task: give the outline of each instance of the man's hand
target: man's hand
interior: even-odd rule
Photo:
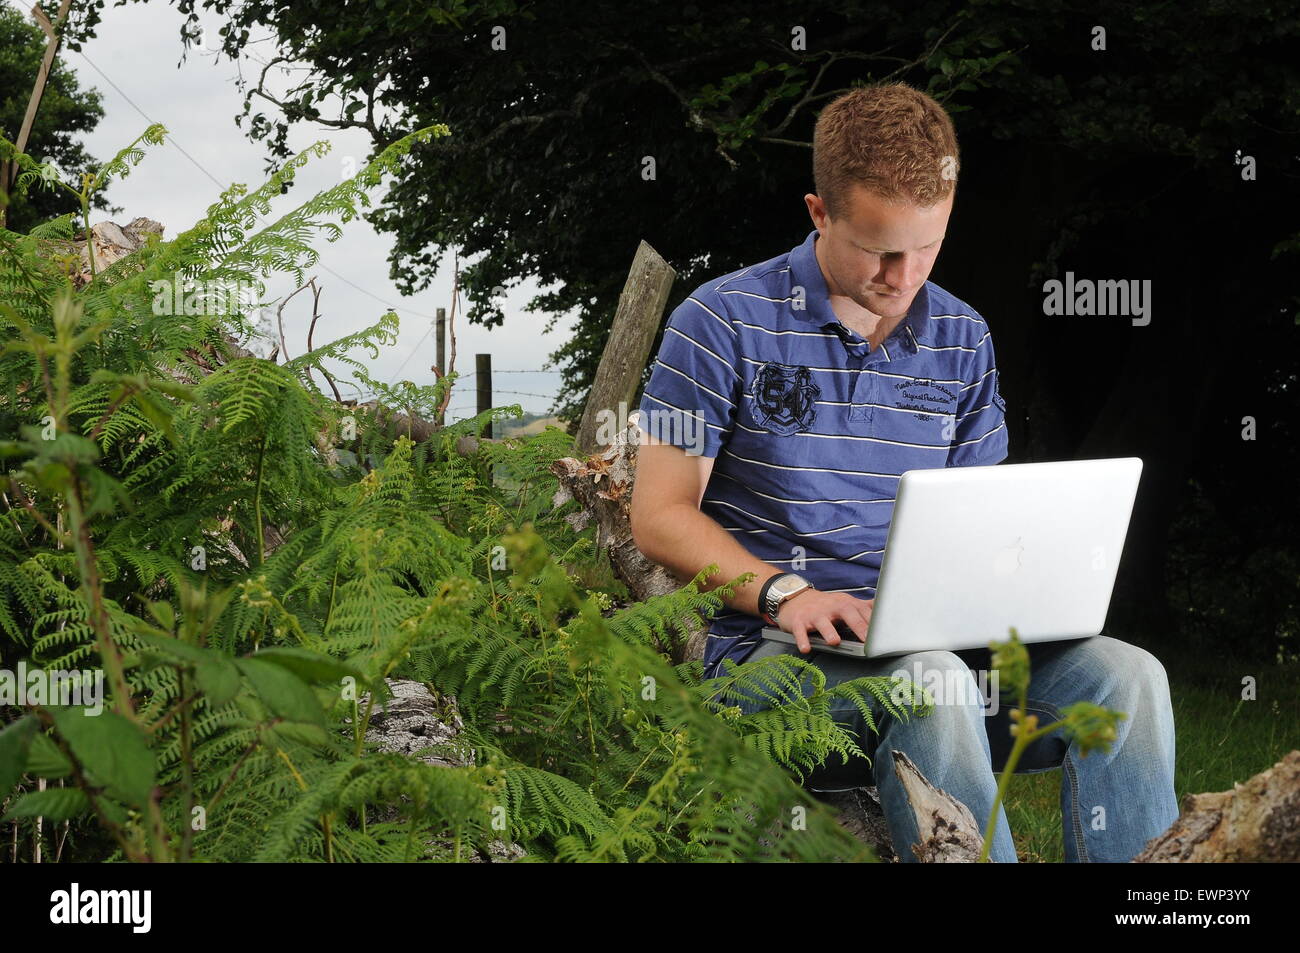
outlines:
[[[844,592],[827,592],[809,589],[796,594],[781,604],[776,619],[779,628],[794,635],[799,652],[806,654],[811,651],[809,631],[817,631],[829,645],[839,645],[842,639],[836,629],[836,622],[841,621],[856,634],[859,640],[865,643],[875,599],[864,600]]]

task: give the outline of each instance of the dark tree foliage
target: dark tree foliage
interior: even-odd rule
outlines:
[[[27,146],[27,153],[68,170],[88,168],[98,164],[76,139],[96,127],[104,115],[99,90],[78,88],[77,76],[62,59],[55,58]],[[0,6],[0,122],[0,136],[16,141],[25,115],[34,82],[47,43],[43,31],[11,5]],[[76,208],[68,196],[57,190],[36,189],[11,195],[6,210],[8,228],[25,232],[41,221]],[[94,208],[110,209],[103,196],[95,196]],[[0,182],[0,203],[5,201],[5,188]]]

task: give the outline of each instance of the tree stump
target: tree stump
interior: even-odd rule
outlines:
[[[1152,840],[1132,861],[1139,863],[1177,862],[1300,862],[1300,750],[1293,750],[1273,766],[1229,791],[1186,795],[1181,803],[1181,815],[1167,831]]]
[[[643,555],[634,543],[629,520],[629,508],[637,461],[639,433],[634,412],[627,427],[619,433],[607,449],[580,460],[568,456],[555,461],[550,468],[561,484],[552,502],[557,507],[575,499],[582,509],[568,519],[575,532],[580,532],[595,520],[597,546],[607,552],[616,575],[628,588],[637,602],[675,592],[688,582]],[[675,664],[702,658],[707,626],[700,620],[693,626],[683,646],[672,650],[662,646]]]
[[[901,782],[916,819],[920,841],[912,849],[919,861],[926,863],[962,863],[979,861],[983,838],[978,823],[966,805],[930,783],[906,754],[892,750],[895,772]]]

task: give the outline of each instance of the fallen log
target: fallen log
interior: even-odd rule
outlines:
[[[896,775],[900,780],[917,823],[919,840],[912,848],[918,860],[924,863],[965,863],[978,861],[982,847],[983,837],[979,826],[968,807],[949,794],[930,783],[906,754],[895,750],[891,752]]]
[[[1162,834],[1152,840],[1133,860],[1140,863],[1253,862],[1300,862],[1300,750],[1293,750],[1273,766],[1228,791],[1184,795],[1180,817]]]

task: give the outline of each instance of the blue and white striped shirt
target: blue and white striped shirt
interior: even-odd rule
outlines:
[[[800,573],[820,589],[873,598],[901,474],[910,469],[997,464],[1008,456],[1008,440],[990,330],[978,312],[930,281],[917,293],[906,317],[872,354],[866,340],[842,324],[834,313],[814,250],[816,229],[791,252],[702,284],[671,314],[640,408],[639,426],[655,438],[716,459],[699,509],[732,533],[747,552],[783,570]],[[721,659],[743,660],[758,642],[762,619],[727,607],[712,620],[704,656],[706,678],[721,675]]]

